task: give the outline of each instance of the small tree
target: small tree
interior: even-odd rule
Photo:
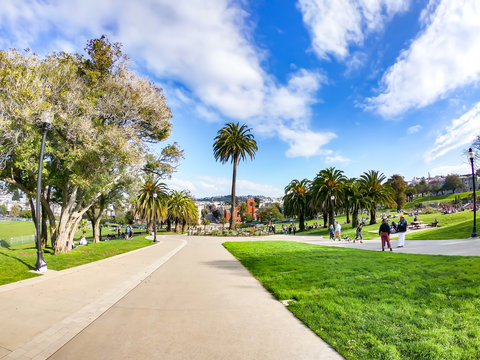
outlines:
[[[460,190],[465,188],[465,185],[458,175],[452,174],[454,175],[449,175],[445,178],[445,182],[443,186],[443,189],[448,191],[451,190],[455,194],[456,190]]]
[[[0,206],[0,214],[5,216],[7,213],[7,207],[3,204],[1,205]]]
[[[220,222],[223,226],[224,229],[226,223],[228,222],[226,218],[224,217],[223,216],[220,220]]]
[[[10,215],[14,217],[17,217],[20,213],[21,209],[18,205],[14,205],[11,209],[10,211]]]

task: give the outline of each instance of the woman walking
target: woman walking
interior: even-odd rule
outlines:
[[[391,252],[392,250],[392,248],[390,242],[390,227],[387,221],[388,220],[384,218],[381,225],[379,229],[379,235],[381,236],[382,246],[382,251],[384,251],[385,245],[386,242]]]

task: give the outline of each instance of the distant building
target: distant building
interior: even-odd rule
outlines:
[[[253,217],[256,221],[256,213],[255,200],[252,198],[248,198],[246,201],[248,209],[247,213],[253,216]],[[231,212],[226,208],[224,208],[224,216],[227,220],[229,223],[231,216]],[[241,218],[238,213],[238,209],[240,205],[238,205],[234,210],[235,214],[235,218],[237,222],[241,222]]]

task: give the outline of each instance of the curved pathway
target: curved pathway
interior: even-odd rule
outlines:
[[[243,359],[341,359],[343,358],[297,319],[280,303],[221,245],[226,238],[174,236],[162,236],[159,244],[97,262],[58,272],[49,271],[44,276],[0,287],[1,319],[0,359],[8,359]]]

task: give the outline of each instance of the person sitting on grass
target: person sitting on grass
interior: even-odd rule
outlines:
[[[391,252],[392,250],[392,248],[390,242],[390,227],[388,223],[386,218],[385,217],[382,221],[382,223],[379,229],[379,235],[381,236],[382,246],[382,251],[384,251],[385,245],[386,242]]]
[[[86,239],[84,235],[83,234],[79,242],[79,246],[86,246],[88,244]]]

